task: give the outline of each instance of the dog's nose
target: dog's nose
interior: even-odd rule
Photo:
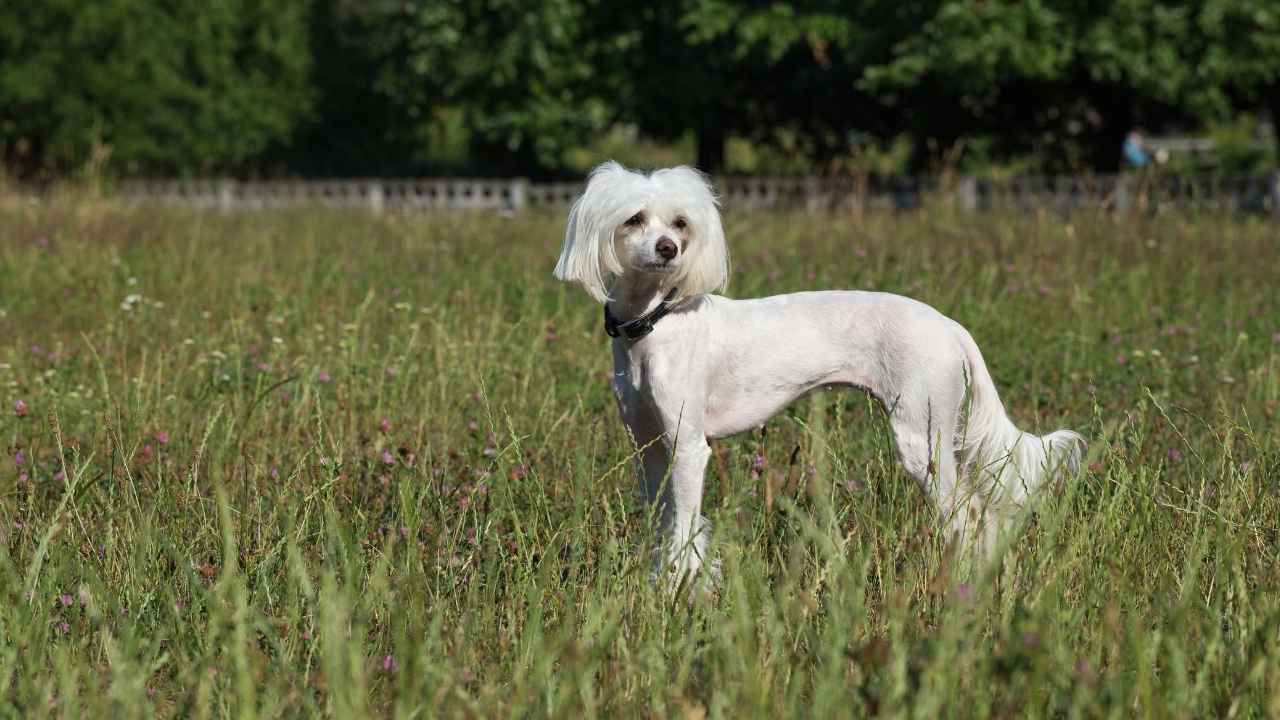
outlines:
[[[658,254],[665,259],[668,260],[675,258],[678,253],[678,248],[674,241],[668,237],[664,236],[657,241],[655,248]]]

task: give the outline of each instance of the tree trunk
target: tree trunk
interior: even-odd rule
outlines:
[[[698,129],[696,137],[697,167],[704,172],[711,174],[724,170],[725,159],[726,132],[722,126],[717,125],[712,127],[702,127]]]

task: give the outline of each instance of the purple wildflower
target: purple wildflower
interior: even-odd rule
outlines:
[[[66,482],[66,476],[64,470],[60,469],[54,474],[53,479],[58,482]]]
[[[387,672],[397,672],[399,665],[392,655],[389,654],[384,657],[382,665],[383,670]]]
[[[23,400],[19,399],[14,404],[14,413],[19,418],[25,417],[28,413],[28,406]]]
[[[381,461],[385,464],[389,466],[394,465],[396,462],[395,458],[388,450],[384,450],[381,455]]]
[[[70,625],[65,620],[57,624],[56,628],[60,634],[67,634],[70,630]]]
[[[331,377],[329,373],[325,371],[320,371],[317,376],[317,380],[322,383],[327,383],[331,381]]]
[[[164,431],[160,431],[154,434],[154,438],[159,444],[164,445],[168,443],[170,439],[170,437],[168,433]]]
[[[1176,448],[1170,448],[1167,453],[1168,459],[1172,462],[1177,462],[1181,460],[1183,456],[1180,450]]]
[[[70,606],[73,602],[72,596],[65,594],[61,594],[58,598],[58,602],[63,606]]]
[[[379,429],[381,433],[387,433],[390,429],[390,424],[388,419],[382,418],[379,423]]]
[[[758,451],[753,458],[751,466],[751,472],[758,474],[764,470],[765,466],[765,458],[763,454]]]
[[[16,452],[15,451],[14,460],[16,466],[22,466],[25,462],[25,454],[20,450]]]

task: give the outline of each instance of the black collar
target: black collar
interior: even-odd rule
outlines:
[[[654,309],[632,320],[625,322],[619,322],[609,310],[607,303],[604,307],[605,332],[612,337],[624,336],[630,340],[637,340],[652,332],[654,325],[670,311],[670,304],[677,291],[674,287]]]

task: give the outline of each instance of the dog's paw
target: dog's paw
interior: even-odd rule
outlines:
[[[671,540],[654,548],[650,578],[652,584],[664,586],[669,592],[680,594],[688,590],[690,598],[713,595],[717,592],[723,578],[720,560],[710,555],[709,542],[709,524],[704,518],[700,518],[698,531],[691,540],[681,543]]]

